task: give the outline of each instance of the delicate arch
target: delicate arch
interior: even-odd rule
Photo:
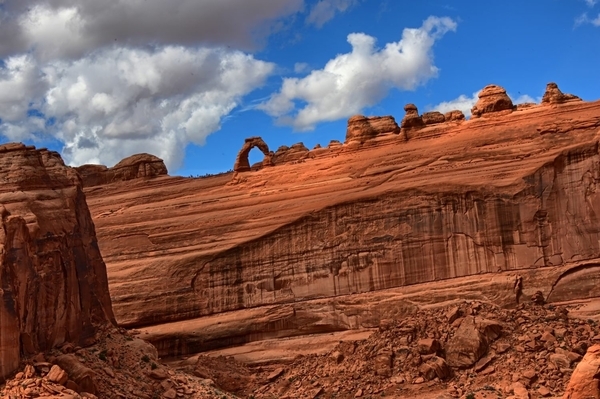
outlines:
[[[251,170],[248,158],[249,153],[252,148],[257,147],[265,156],[262,162],[263,166],[272,166],[272,154],[269,150],[268,146],[261,137],[256,136],[254,137],[246,138],[243,146],[238,154],[233,168],[235,172],[242,172]]]

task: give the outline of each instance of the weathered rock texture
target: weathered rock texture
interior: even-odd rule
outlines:
[[[355,140],[362,142],[366,140],[371,139],[379,135],[389,133],[398,134],[400,129],[393,116],[367,117],[360,115],[355,115],[348,120],[346,135],[346,143]]]
[[[272,163],[275,165],[280,165],[286,163],[300,161],[310,156],[309,150],[302,142],[294,144],[290,147],[282,146],[276,151],[272,157]]]
[[[168,171],[163,161],[159,158],[153,155],[142,153],[125,158],[113,167],[109,168],[103,165],[95,165],[89,164],[80,166],[75,168],[80,175],[84,186],[88,187],[141,178],[150,178],[163,175],[167,175]]]
[[[0,253],[0,380],[16,369],[22,356],[44,351],[67,341],[83,344],[94,338],[97,325],[114,322],[108,288],[106,268],[99,251],[92,221],[78,175],[72,168],[66,167],[57,153],[17,144],[0,145],[0,208],[1,212]]]
[[[418,108],[413,104],[407,104],[404,108],[405,112],[405,116],[403,118],[401,122],[401,127],[406,129],[415,128],[419,128],[425,126],[422,118],[418,112]]]
[[[488,85],[482,89],[478,95],[478,101],[472,109],[471,112],[473,117],[479,117],[484,114],[508,110],[513,110],[513,105],[512,101],[506,93],[505,89],[496,85]]]
[[[572,375],[569,383],[564,394],[563,399],[581,399],[600,398],[600,345],[594,345],[588,349],[582,360],[577,366]]]
[[[542,98],[542,104],[558,104],[563,103],[567,101],[574,101],[581,100],[580,98],[574,95],[570,94],[565,94],[558,88],[557,83],[551,82],[547,84],[546,90]]]
[[[261,138],[256,136],[257,137],[251,137],[246,139],[244,144],[238,153],[237,157],[235,161],[233,170],[236,172],[243,172],[248,171],[251,169],[248,158],[249,153],[251,149],[256,147],[264,154],[264,158],[262,162],[262,166],[273,166],[272,159],[273,154],[269,150],[268,146]]]
[[[88,200],[94,216],[101,249],[108,266],[111,291],[117,320],[125,326],[147,326],[162,354],[191,351],[271,337],[371,327],[381,318],[398,317],[419,303],[431,303],[466,297],[512,306],[539,291],[548,303],[600,295],[600,265],[600,194],[596,187],[600,178],[600,102],[568,102],[551,107],[539,106],[508,113],[498,112],[468,121],[422,126],[415,137],[403,142],[395,135],[377,137],[370,146],[338,145],[311,151],[303,163],[286,163],[251,173],[231,184],[231,174],[201,179],[165,178],[89,190]],[[515,291],[516,273],[522,277],[522,286]]]

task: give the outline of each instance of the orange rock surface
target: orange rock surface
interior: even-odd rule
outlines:
[[[600,174],[600,102],[571,101],[505,110],[502,89],[495,86],[480,108],[483,117],[464,121],[458,113],[445,117],[445,122],[425,125],[413,105],[406,112],[421,123],[402,123],[405,133],[376,136],[361,143],[336,144],[303,152],[302,159],[252,171],[195,179],[163,176],[148,180],[135,180],[86,188],[86,193],[107,267],[115,315],[121,326],[142,327],[162,355],[186,353],[261,339],[377,326],[381,319],[399,317],[416,306],[469,297],[509,307],[539,291],[546,301],[555,302],[599,296],[600,196],[596,189]]]
[[[108,288],[106,269],[98,248],[93,222],[87,206],[79,177],[73,169],[65,166],[58,153],[17,144],[0,145],[0,211],[1,215],[0,250],[0,381],[16,370],[22,357],[45,351],[66,342],[73,342],[80,345],[93,343],[97,326],[114,323]]]

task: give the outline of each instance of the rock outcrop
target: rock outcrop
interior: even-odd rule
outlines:
[[[505,89],[496,85],[487,85],[478,93],[478,100],[474,107],[471,109],[472,117],[476,118],[488,113],[493,113],[501,111],[512,110],[513,106],[512,100],[510,98],[506,93]]]
[[[73,169],[65,166],[58,153],[18,144],[0,145],[0,208],[1,212],[0,253],[0,380],[16,370],[22,356],[32,355],[52,348],[66,342],[73,342],[79,345],[92,343],[98,326],[114,323],[105,265],[99,252],[93,224],[78,175]]]
[[[446,122],[455,121],[463,121],[465,120],[465,116],[462,111],[458,110],[454,110],[448,112],[444,114],[444,117]]]
[[[144,328],[162,355],[204,350],[277,336],[348,330],[377,326],[382,318],[402,317],[418,304],[470,298],[510,307],[528,301],[538,290],[547,303],[600,296],[600,229],[597,220],[600,208],[597,184],[600,179],[600,102],[567,102],[556,107],[539,106],[520,112],[497,112],[495,117],[423,126],[415,137],[401,143],[393,134],[375,139],[375,145],[351,149],[349,145],[332,144],[317,156],[245,174],[238,185],[229,185],[231,176],[215,176],[205,179],[163,178],[87,190],[101,249],[107,263],[116,316],[122,325]],[[519,289],[515,290],[515,273],[523,278]],[[435,130],[436,136],[421,136]]]
[[[393,116],[370,117],[366,117],[362,115],[354,115],[348,121],[345,143],[355,140],[361,142],[371,139],[386,133],[395,134],[399,133],[400,129]]]
[[[581,399],[600,398],[600,345],[594,345],[588,349],[582,360],[577,366],[574,371],[564,394],[563,399]]]
[[[140,178],[151,178],[169,174],[163,160],[153,155],[142,153],[133,155],[124,159],[111,168],[101,165],[95,165],[89,164],[80,166],[75,168],[81,177],[84,187],[89,187]]]
[[[248,157],[250,150],[256,147],[264,154],[264,158],[262,162],[262,166],[273,166],[272,156],[273,158],[273,153],[269,151],[268,145],[263,141],[261,137],[256,136],[254,137],[250,137],[246,139],[236,158],[233,169],[236,172],[241,172],[250,171],[251,169],[249,162]]]
[[[309,156],[309,150],[302,142],[294,144],[290,147],[282,146],[273,154],[272,159],[272,163],[275,165],[279,165],[291,162],[301,161]]]
[[[422,128],[425,124],[422,118],[419,114],[416,105],[412,104],[407,104],[404,108],[405,112],[405,116],[403,118],[401,122],[401,128],[405,129],[418,128]]]
[[[541,102],[543,104],[560,104],[569,101],[581,101],[580,97],[570,94],[565,94],[559,89],[557,84],[553,82],[547,83],[546,89]]]
[[[443,123],[445,120],[445,115],[437,111],[433,111],[431,112],[427,112],[422,115],[423,124],[428,125]]]

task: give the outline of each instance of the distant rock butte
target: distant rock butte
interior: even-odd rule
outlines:
[[[112,183],[122,181],[126,181],[138,178],[150,178],[168,174],[168,172],[163,160],[153,155],[142,153],[133,155],[124,159],[111,168],[101,165],[95,165],[89,164],[80,166],[75,168],[80,175],[84,186],[88,187]]]
[[[78,175],[73,169],[65,166],[58,153],[19,144],[0,145],[0,211],[1,215],[0,244],[0,370],[0,381],[18,368],[22,356],[29,356],[67,342],[83,345],[94,341],[97,326],[114,323],[105,265],[100,255],[92,221]]]
[[[444,115],[444,123],[425,124],[416,107],[409,106],[399,134],[386,134],[310,150],[301,145],[272,153],[275,167],[198,179],[166,177],[100,186],[86,190],[108,272],[115,313],[122,326],[142,327],[162,355],[191,352],[267,338],[373,327],[382,319],[401,317],[419,305],[468,298],[508,306],[530,299],[538,291],[547,303],[600,296],[600,223],[600,192],[596,187],[600,177],[600,102],[568,101],[550,106],[543,104],[521,110],[507,109],[503,90],[495,86],[482,96],[484,117],[464,121],[458,111]],[[275,160],[290,151],[300,158],[280,163]],[[442,120],[435,113],[430,120]]]

